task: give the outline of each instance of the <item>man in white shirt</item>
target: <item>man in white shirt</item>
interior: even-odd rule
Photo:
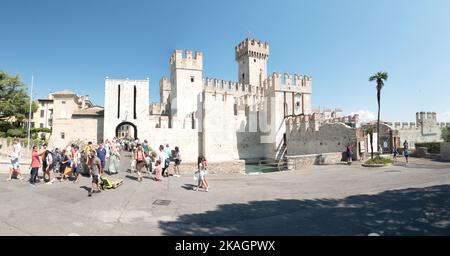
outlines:
[[[20,142],[18,138],[14,138],[13,150],[10,154],[11,164],[9,171],[9,176],[6,180],[6,181],[10,181],[12,179],[12,175],[15,171],[17,174],[17,178],[18,176],[19,180],[23,180],[24,178],[20,170],[19,161],[20,161],[21,153],[21,147]]]

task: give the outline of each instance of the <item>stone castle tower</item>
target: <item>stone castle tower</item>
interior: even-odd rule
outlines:
[[[256,40],[247,38],[235,47],[235,59],[238,64],[238,80],[240,83],[258,86],[262,86],[263,81],[267,78],[267,61],[269,57],[269,45],[267,42],[263,42]]]

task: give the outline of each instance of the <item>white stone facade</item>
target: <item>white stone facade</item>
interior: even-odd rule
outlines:
[[[312,78],[308,76],[273,73],[267,77],[267,61],[269,54],[269,47],[268,43],[246,38],[235,49],[238,66],[238,82],[227,81],[203,77],[203,54],[198,52],[175,50],[170,59],[170,79],[163,77],[160,82],[160,102],[149,104],[149,80],[117,80],[107,78],[105,82],[105,112],[104,139],[116,137],[117,128],[123,124],[132,124],[137,130],[137,138],[148,139],[153,147],[169,143],[171,147],[179,146],[185,162],[195,162],[199,154],[204,154],[210,162],[221,162],[241,160],[255,160],[265,158],[273,159],[283,157],[285,149],[285,117],[293,115],[306,115],[311,113]]]

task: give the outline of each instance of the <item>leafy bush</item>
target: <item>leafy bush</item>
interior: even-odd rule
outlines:
[[[7,137],[7,146],[9,147],[10,146],[12,142],[12,138],[11,137]]]
[[[391,159],[385,158],[378,156],[365,162],[367,164],[391,164],[393,163]]]
[[[16,128],[14,126],[14,125],[9,122],[4,121],[0,120],[0,132],[4,132],[5,133],[10,129]]]
[[[25,133],[23,129],[21,128],[17,128],[15,129],[8,129],[7,134],[8,136],[13,137],[21,137],[21,138],[25,137]]]
[[[5,138],[7,134],[8,133],[0,131],[0,138]]]
[[[51,133],[51,129],[47,128],[32,128],[31,131],[31,133],[37,133],[41,132],[46,133]]]
[[[442,127],[442,132],[441,136],[444,141],[446,142],[450,142],[450,127],[444,127],[443,129]]]
[[[41,140],[38,138],[34,139],[33,140],[33,146],[39,146]]]
[[[415,145],[416,149],[420,147],[424,147],[427,148],[428,152],[432,154],[440,154],[440,143],[438,142],[429,142],[425,143],[415,143]]]

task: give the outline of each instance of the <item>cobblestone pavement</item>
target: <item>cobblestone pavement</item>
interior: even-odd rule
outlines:
[[[115,190],[106,190],[89,198],[90,178],[85,176],[79,183],[57,181],[50,185],[42,183],[34,187],[23,181],[5,182],[6,174],[1,174],[0,189],[0,235],[233,235],[367,235],[374,232],[383,235],[450,235],[450,163],[445,163],[413,158],[408,166],[401,163],[394,166],[381,168],[365,168],[356,163],[349,165],[316,166],[302,170],[254,175],[210,175],[209,180],[211,187],[209,192],[193,192],[194,182],[192,175],[166,178],[161,182],[154,182],[148,173],[142,182],[137,181],[136,174],[126,172],[130,160],[122,160],[122,171],[111,179],[124,179],[124,184]]]

